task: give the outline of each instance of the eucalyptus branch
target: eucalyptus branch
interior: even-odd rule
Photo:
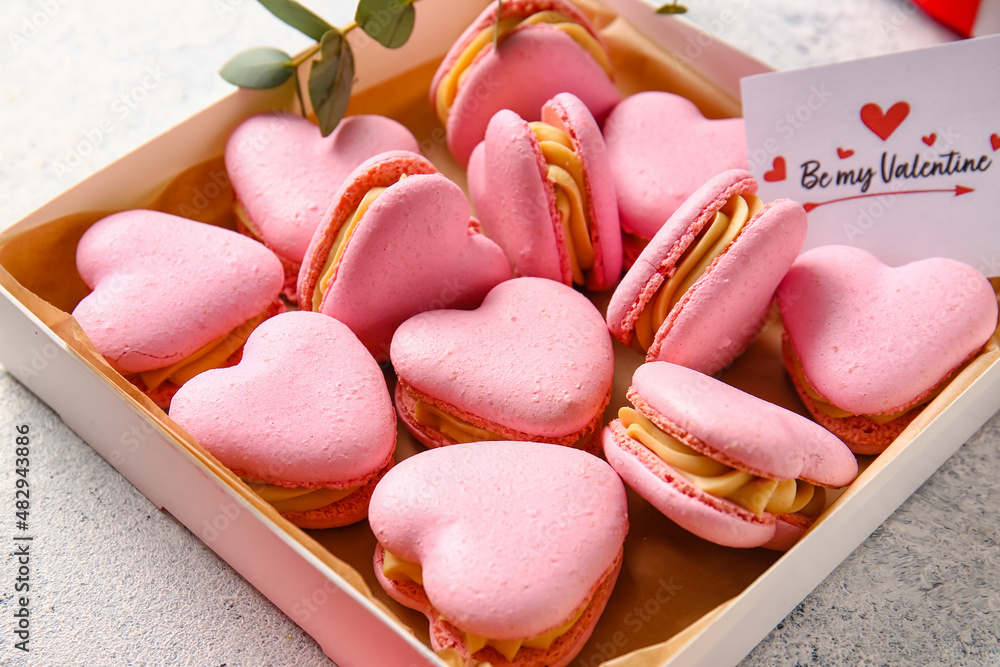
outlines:
[[[397,48],[406,43],[413,31],[415,20],[414,0],[360,0],[355,15],[355,21],[342,29],[336,28],[294,0],[258,0],[260,4],[285,23],[318,42],[295,58],[281,50],[270,47],[256,47],[239,53],[224,64],[219,73],[225,80],[242,88],[263,89],[276,88],[292,78],[303,114],[305,107],[297,67],[319,55],[310,66],[307,84],[309,97],[323,136],[328,136],[342,119],[349,101],[354,75],[354,56],[346,37],[351,30],[358,28],[387,48]]]

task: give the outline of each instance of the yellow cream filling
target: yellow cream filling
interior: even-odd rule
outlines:
[[[528,124],[536,136],[543,156],[547,164],[546,178],[554,189],[557,207],[567,243],[573,283],[581,284],[585,283],[584,272],[594,268],[595,252],[591,238],[589,208],[586,192],[583,162],[575,151],[568,135],[556,127],[543,122],[533,122]]]
[[[286,487],[264,483],[258,480],[244,479],[251,489],[266,502],[270,504],[280,513],[303,512],[322,508],[338,501],[357,491],[359,487],[351,487],[342,489],[326,488],[315,489],[300,487]]]
[[[492,647],[504,656],[508,661],[512,661],[521,647],[547,650],[557,638],[568,632],[579,621],[591,601],[587,600],[577,610],[568,621],[549,631],[528,639],[503,640],[490,638],[468,632],[464,633],[467,650],[472,655],[486,646]],[[422,569],[420,565],[402,559],[383,548],[383,574],[387,579],[398,582],[412,582],[423,586]]]
[[[416,397],[411,393],[411,397],[415,398],[414,417],[417,422],[422,425],[440,432],[458,443],[506,440],[508,438],[492,431],[476,426]],[[592,432],[583,436],[572,445],[579,448],[588,439],[593,436]]]
[[[463,82],[470,66],[480,52],[496,38],[499,39],[519,26],[547,23],[563,31],[592,56],[598,64],[611,76],[612,68],[608,54],[602,46],[587,30],[564,15],[553,11],[542,11],[527,17],[512,16],[501,20],[499,24],[495,24],[483,29],[463,50],[447,73],[442,78],[435,94],[435,110],[442,124],[446,124],[449,113],[456,97],[459,85]]]
[[[195,376],[205,371],[222,366],[231,355],[241,347],[252,332],[265,318],[265,313],[261,313],[240,325],[228,333],[211,341],[186,357],[168,366],[138,373],[148,390],[152,391],[168,380],[179,387]]]
[[[644,353],[652,344],[656,333],[673,307],[719,255],[735,240],[746,223],[762,209],[763,203],[755,194],[733,195],[718,212],[676,263],[676,268],[672,276],[663,283],[639,315],[634,326],[634,341]]]
[[[855,414],[834,405],[819,395],[806,379],[800,362],[793,352],[794,370],[797,377],[806,394],[810,397],[816,410],[830,417],[840,419],[855,416]],[[903,410],[885,414],[867,414],[863,416],[881,425],[886,424],[906,414],[912,410],[919,408],[927,404],[941,392],[945,386],[942,382],[935,390],[915,404]]]
[[[251,234],[253,238],[263,243],[264,242],[258,231],[256,229],[251,222],[249,216],[239,200],[236,200],[233,205],[233,212],[235,216]]]
[[[489,430],[478,427],[454,416],[427,402],[417,399],[414,410],[414,415],[417,422],[432,429],[439,431],[456,442],[461,443],[504,440],[505,438]]]
[[[639,442],[703,491],[718,497],[725,498],[758,515],[765,512],[779,514],[799,512],[807,516],[817,516],[825,507],[825,490],[802,480],[793,479],[773,480],[755,476],[748,472],[733,468],[696,451],[660,429],[638,411],[624,406],[619,411],[619,419],[626,428],[628,435]]]
[[[339,229],[320,275],[321,276],[313,292],[313,310],[318,312],[324,295],[349,239],[353,233],[358,223],[378,196],[388,188],[384,187],[373,187],[365,195],[353,213]],[[400,179],[405,178],[405,173]]]

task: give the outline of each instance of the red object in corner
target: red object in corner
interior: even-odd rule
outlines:
[[[915,0],[916,4],[923,8],[927,13],[942,23],[955,30],[963,36],[968,37],[972,35],[979,6],[981,0]]]

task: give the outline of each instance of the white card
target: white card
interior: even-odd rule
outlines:
[[[1000,276],[1000,34],[907,52],[794,71],[756,75],[741,80],[750,167],[765,201],[785,197],[802,203],[809,212],[809,231],[804,249],[829,244],[853,245],[868,250],[890,266],[940,255],[957,259],[990,276]]]

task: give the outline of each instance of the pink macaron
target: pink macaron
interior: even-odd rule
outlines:
[[[378,581],[393,599],[428,616],[432,649],[452,649],[470,664],[490,663],[496,667],[565,667],[587,641],[607,602],[621,567],[623,542],[628,528],[625,488],[616,473],[601,459],[571,448],[533,442],[483,442],[425,451],[400,463],[381,480],[372,497],[369,521],[378,543],[373,563]]]
[[[226,168],[236,196],[234,208],[241,231],[263,242],[281,259],[286,271],[286,295],[294,301],[298,271],[309,243],[324,213],[333,201],[344,179],[362,162],[376,154],[391,150],[418,151],[418,143],[408,129],[394,120],[379,115],[360,115],[345,117],[329,137],[323,137],[315,124],[297,115],[282,112],[254,115],[242,122],[231,134],[225,149]]]
[[[538,122],[528,123],[511,110],[501,110],[491,119],[484,139],[473,152],[468,169],[469,193],[486,235],[500,244],[509,258],[515,275],[543,277],[596,290],[610,289],[619,279],[622,268],[621,235],[617,207],[604,141],[595,119],[577,96],[563,92],[544,104]]]
[[[80,240],[76,254],[77,271],[92,292],[79,302],[72,313],[96,349],[115,369],[165,409],[177,388],[200,371],[235,363],[245,340],[257,325],[283,308],[279,298],[283,280],[281,262],[265,246],[236,232],[156,211],[132,210],[110,215],[90,227]]]
[[[845,246],[822,246],[800,255],[780,285],[777,297],[786,331],[784,338],[785,361],[800,396],[817,421],[841,437],[858,454],[875,454],[885,450],[966,361],[978,353],[997,329],[998,310],[997,296],[988,280],[968,265],[946,258],[927,259],[896,267],[886,266],[865,250]]]
[[[385,379],[374,359],[344,324],[318,313],[300,311],[281,314],[263,323],[249,338],[239,365],[205,372],[184,385],[175,396],[169,416],[188,431],[200,445],[244,480],[249,486],[293,524],[307,528],[328,528],[349,524],[364,519],[375,484],[393,464],[396,430],[395,416]]]
[[[380,362],[387,360],[392,333],[403,321],[420,312],[443,307],[475,308],[491,288],[510,277],[510,266],[501,248],[478,232],[478,225],[471,219],[468,201],[460,188],[439,173],[427,159],[411,152],[393,151],[376,156],[359,166],[348,178],[317,229],[302,264],[298,280],[299,307],[329,315],[347,324]]]
[[[581,99],[600,122],[620,99],[611,76],[611,65],[606,47],[595,29],[583,13],[566,0],[506,0],[499,8],[499,24],[497,2],[491,3],[463,33],[447,53],[433,79],[430,91],[431,103],[447,132],[448,145],[457,162],[464,167],[476,145],[483,139],[489,121],[497,111],[508,108],[527,120],[536,120],[544,102],[560,92],[571,92]]]
[[[609,400],[614,369],[613,347],[601,314],[588,299],[568,286],[542,278],[517,278],[495,286],[476,311],[440,310],[422,313],[402,323],[392,339],[391,358],[397,376],[396,405],[399,416],[416,438],[429,447],[484,440],[531,440],[597,450],[600,444],[592,436],[600,429],[602,414]]]
[[[704,183],[719,173],[731,169],[748,169],[743,119],[706,119],[692,102],[683,97],[668,92],[648,91],[629,96],[613,109],[603,126],[620,216],[627,264],[632,265],[642,249],[684,201]]]
[[[603,448],[608,461],[631,487],[679,526],[709,541],[732,547],[789,548],[825,507],[825,488],[840,488],[852,482],[859,472],[855,456],[838,438],[810,420],[688,368],[663,362],[654,362],[641,365],[634,374],[628,397],[636,409],[624,407],[603,432]]]
[[[711,179],[696,191],[678,208],[640,255],[614,292],[607,310],[607,320],[612,336],[645,352],[648,361],[659,360],[680,364],[711,375],[730,364],[755,337],[770,311],[774,292],[803,245],[807,226],[805,209],[791,200],[781,199],[765,205],[756,195],[757,185],[748,172],[732,169]]]

